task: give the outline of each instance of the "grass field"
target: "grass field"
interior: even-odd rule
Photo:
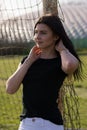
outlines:
[[[76,82],[74,83],[75,85],[75,89],[78,95],[79,99],[80,106],[79,107],[80,116],[81,120],[81,124],[82,128],[85,128],[87,130],[87,108],[86,110],[87,106],[87,55],[83,56],[82,54],[81,57],[80,57],[82,61],[84,64],[83,69],[83,73],[84,77],[83,81]]]
[[[0,57],[0,130],[17,130],[17,129],[19,122],[19,115],[20,117],[22,107],[21,106],[22,101],[21,100],[22,93],[21,89],[22,91],[22,85],[21,87],[17,93],[13,95],[10,95],[6,93],[5,88],[5,83],[7,78],[16,70],[17,66],[20,61],[22,57],[20,56],[11,56],[13,57],[9,56],[11,57]],[[83,81],[75,82],[75,88],[77,93],[79,97],[80,104],[79,109],[81,121],[81,127],[83,128],[87,128],[87,79],[86,77]],[[82,61],[85,63],[84,69],[84,73],[87,72],[87,56],[81,56]]]

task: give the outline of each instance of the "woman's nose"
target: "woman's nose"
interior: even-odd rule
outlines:
[[[37,33],[36,36],[37,39],[40,39],[41,35],[40,37],[40,33]]]

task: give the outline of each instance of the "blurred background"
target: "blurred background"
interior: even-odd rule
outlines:
[[[80,122],[81,128],[83,130],[87,130],[87,78],[87,19],[86,21],[87,13],[87,0],[13,0],[0,0],[0,130],[17,130],[19,123],[19,117],[21,113],[22,107],[21,108],[22,100],[21,102],[22,92],[22,86],[16,94],[12,95],[8,95],[5,90],[5,84],[7,79],[16,69],[23,56],[27,55],[29,52],[32,46],[35,44],[33,40],[33,30],[35,23],[40,16],[46,13],[57,12],[59,13],[57,14],[60,18],[68,35],[72,41],[74,46],[82,61],[84,65],[83,66],[83,74],[84,76],[83,81],[75,81],[74,84],[77,95],[78,95],[80,104],[79,105],[80,118],[81,124]]]

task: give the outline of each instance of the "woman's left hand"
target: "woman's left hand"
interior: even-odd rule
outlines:
[[[63,50],[67,50],[67,49],[64,45],[61,39],[58,43],[57,45],[56,43],[55,49],[59,52],[61,52]]]

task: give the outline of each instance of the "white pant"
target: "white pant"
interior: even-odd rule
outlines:
[[[34,117],[36,118],[26,118],[21,121],[20,125],[18,130],[64,130],[64,129],[63,125],[57,125],[47,120],[43,120],[45,119]]]

